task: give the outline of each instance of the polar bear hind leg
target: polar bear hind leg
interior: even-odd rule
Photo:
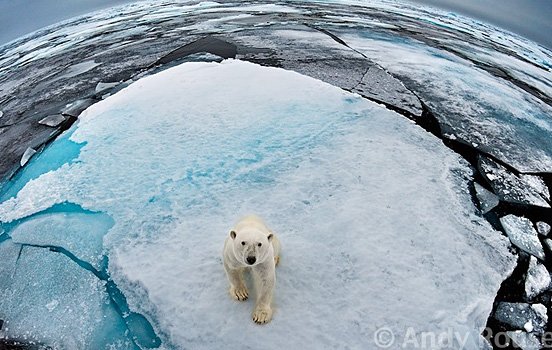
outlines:
[[[271,242],[273,247],[274,253],[274,258],[275,266],[279,266],[278,265],[280,261],[280,251],[281,249],[280,242],[276,235],[273,234],[273,236]]]

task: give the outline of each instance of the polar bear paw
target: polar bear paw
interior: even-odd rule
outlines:
[[[272,317],[272,311],[270,307],[257,307],[254,311],[252,317],[254,322],[258,324],[264,324],[269,323]]]
[[[239,301],[244,301],[248,299],[248,291],[246,287],[245,286],[237,287],[233,287],[233,285],[230,289],[230,295],[235,299]]]

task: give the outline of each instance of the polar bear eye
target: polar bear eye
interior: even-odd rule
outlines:
[[[258,247],[261,247],[262,245],[262,243],[258,243]]]
[[[245,245],[245,242],[243,241],[240,243],[243,245]]]

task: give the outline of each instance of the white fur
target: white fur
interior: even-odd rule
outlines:
[[[225,241],[223,253],[224,268],[230,283],[230,295],[235,299],[241,301],[248,299],[248,293],[243,274],[247,270],[251,270],[257,293],[256,305],[252,316],[254,321],[259,324],[268,323],[272,317],[272,310],[271,306],[273,291],[275,284],[275,265],[279,263],[280,242],[258,216],[250,215],[240,220],[229,233]],[[251,263],[253,257],[255,262]]]

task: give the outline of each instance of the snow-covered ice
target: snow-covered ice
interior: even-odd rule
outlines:
[[[506,233],[513,244],[522,250],[542,260],[545,260],[544,250],[539,240],[538,235],[534,228],[532,223],[529,219],[522,217],[518,217],[514,215],[508,215],[500,218],[500,221],[503,226]]]
[[[388,34],[368,27],[350,29],[337,27],[331,30],[353,48],[362,52],[404,82],[409,82],[407,87],[416,93],[430,108],[439,120],[443,132],[455,135],[459,139],[506,162],[521,172],[552,172],[552,119],[548,118],[552,111],[552,107],[519,89],[511,83],[478,68],[471,62],[448,51],[433,47],[417,40]],[[406,12],[404,8],[391,10],[402,15]],[[544,77],[550,76],[547,68],[540,71]],[[464,49],[459,52],[470,52],[472,44],[469,49]]]
[[[536,222],[537,232],[543,236],[548,236],[551,230],[551,226],[548,223],[541,221]]]
[[[96,85],[95,90],[96,93],[102,92],[106,90],[110,89],[120,84],[119,82],[100,82]]]
[[[538,337],[534,334],[528,333],[520,330],[515,331],[508,331],[507,334],[510,339],[517,345],[517,347],[523,350],[540,350],[542,346]]]
[[[548,288],[551,282],[551,278],[549,273],[545,266],[539,262],[537,260],[535,257],[531,256],[530,262],[525,283],[525,293],[527,298],[531,299],[539,294]]]
[[[536,333],[542,333],[548,320],[545,306],[541,304],[514,303],[508,302],[500,302],[497,306],[494,317],[499,321],[514,329],[520,330],[529,328]]]
[[[52,127],[56,127],[60,125],[61,123],[65,121],[65,117],[63,115],[59,114],[53,114],[55,115],[51,115],[47,116],[39,121],[39,125],[40,124]]]
[[[523,182],[529,186],[547,200],[550,201],[550,195],[548,187],[544,181],[542,177],[534,175],[522,174],[521,173],[520,177]]]
[[[74,117],[79,117],[80,113],[86,109],[88,107],[98,101],[95,100],[90,98],[84,98],[86,99],[81,99],[70,103],[65,106],[61,113],[62,115],[66,115]]]
[[[499,197],[493,193],[477,183],[473,183],[476,191],[476,195],[479,202],[482,213],[485,214],[494,208],[499,204]]]
[[[89,71],[95,68],[101,64],[96,62],[93,60],[88,60],[83,62],[75,64],[71,66],[66,68],[61,74],[57,75],[53,81],[63,79],[74,77]]]
[[[112,278],[127,298],[131,310],[147,315],[167,347],[203,349],[241,347],[245,344],[267,344],[264,348],[373,348],[373,334],[379,327],[388,327],[400,338],[410,326],[418,332],[454,330],[470,336],[467,348],[476,349],[501,282],[511,273],[515,260],[508,250],[510,243],[477,214],[466,187],[471,175],[469,165],[430,134],[403,117],[361,97],[296,73],[228,59],[220,63],[186,63],[140,80],[84,111],[70,139],[82,145],[78,158],[25,183],[15,197],[0,203],[0,221],[12,222],[66,202],[110,216],[114,223],[102,240]],[[237,303],[229,298],[220,253],[229,227],[241,215],[251,212],[259,213],[279,235],[283,244],[282,261],[277,271],[274,321],[262,328],[250,320],[251,302]],[[60,230],[67,217],[58,217],[56,231],[42,236],[29,232],[36,219],[22,223],[25,237],[48,244],[72,237],[74,228],[82,225],[83,216]],[[3,299],[4,307],[14,308],[12,299]],[[50,297],[43,302],[45,312],[52,301]]]
[[[549,249],[550,250],[552,251],[552,239],[546,238],[548,239],[544,239],[544,242],[545,244]]]
[[[503,166],[488,158],[481,156],[479,160],[479,165],[496,193],[506,201],[521,203],[550,208],[550,205],[545,198],[549,197],[547,187],[539,177],[535,176],[518,176],[509,171]]]

